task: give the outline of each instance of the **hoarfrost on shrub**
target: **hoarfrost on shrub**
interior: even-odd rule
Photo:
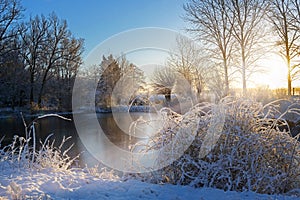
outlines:
[[[291,191],[295,191],[300,188],[300,171],[299,167],[300,159],[300,146],[298,140],[298,136],[292,138],[287,121],[283,118],[286,114],[291,112],[299,114],[299,110],[294,108],[283,112],[279,111],[279,101],[265,105],[249,99],[238,99],[227,97],[220,101],[218,105],[211,103],[201,103],[195,106],[187,113],[183,115],[172,113],[169,117],[162,130],[152,138],[151,143],[145,145],[144,151],[148,151],[154,149],[160,149],[169,142],[171,138],[175,138],[184,131],[187,137],[194,137],[194,141],[181,157],[170,165],[162,169],[151,173],[139,175],[145,179],[150,179],[151,182],[169,182],[174,184],[191,185],[197,187],[212,187],[226,190],[243,191],[249,190],[261,193],[273,194],[284,193]],[[180,150],[185,141],[178,141],[173,148],[161,150],[161,154],[157,162],[163,162],[170,156]],[[217,141],[213,141],[207,142],[213,146],[202,143],[207,140],[207,134],[212,130],[220,134]],[[197,131],[197,135],[188,135],[191,133],[190,129],[195,127],[194,121],[198,121]],[[212,129],[211,126],[215,124],[214,120],[225,121],[222,126]],[[214,110],[221,107],[224,113],[213,112]],[[205,151],[202,149],[208,149],[209,151]]]

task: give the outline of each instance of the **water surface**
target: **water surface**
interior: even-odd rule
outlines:
[[[154,134],[159,129],[160,123],[156,120],[158,116],[154,113],[119,113],[115,114],[107,113],[97,114],[97,119],[102,130],[110,141],[115,145],[125,150],[129,151],[130,148],[138,142],[146,140],[150,136]],[[97,164],[98,162],[87,150],[81,141],[74,124],[72,115],[63,115],[63,116],[72,120],[71,122],[57,117],[49,117],[37,120],[35,124],[36,137],[38,141],[44,141],[50,134],[54,134],[50,139],[51,141],[55,140],[55,146],[59,146],[64,138],[71,137],[65,144],[64,147],[66,148],[73,144],[74,146],[68,155],[72,156],[81,155],[79,162],[80,166],[91,165]],[[2,146],[5,145],[10,144],[14,135],[17,135],[25,137],[24,125],[20,115],[4,118],[0,118],[0,136],[6,136],[2,142]],[[89,135],[90,134],[89,127],[89,122],[92,115],[90,114],[81,114],[84,119],[85,119],[82,125]],[[28,126],[36,117],[26,117],[25,120]],[[97,132],[93,133],[97,135]],[[135,123],[131,122],[135,121]]]

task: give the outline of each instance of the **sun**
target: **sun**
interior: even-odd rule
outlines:
[[[282,58],[278,55],[273,54],[271,55],[266,57],[259,62],[259,65],[263,68],[262,72],[259,72],[258,75],[253,75],[252,79],[254,82],[256,86],[264,85],[267,86],[272,89],[280,88],[284,88],[287,87],[287,69],[286,64]]]

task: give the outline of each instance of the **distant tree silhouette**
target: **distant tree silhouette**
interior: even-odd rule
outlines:
[[[153,93],[156,94],[160,94],[164,95],[167,102],[170,102],[171,100],[171,96],[172,88],[174,87],[178,75],[176,74],[177,72],[173,69],[169,67],[163,67],[161,68],[156,68],[151,79],[153,89]]]

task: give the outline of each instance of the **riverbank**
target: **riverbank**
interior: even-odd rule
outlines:
[[[117,106],[119,107],[106,108],[98,107],[94,108],[84,107],[78,109],[74,111],[69,110],[71,111],[52,109],[45,109],[35,110],[31,111],[29,108],[23,107],[17,107],[13,109],[9,107],[0,108],[0,118],[4,118],[19,117],[21,116],[21,112],[24,117],[37,117],[43,115],[50,114],[67,115],[82,113],[91,113],[95,111],[97,113],[107,113],[118,112],[122,113],[127,112],[155,112],[160,108],[158,108],[151,106]]]
[[[0,108],[0,118],[12,118],[21,117],[21,112],[24,117],[37,117],[42,115],[51,114],[67,115],[72,114],[72,111],[65,111],[61,110],[49,109],[33,110],[33,111],[26,107],[17,107],[13,109],[9,107],[3,107],[5,108]]]

